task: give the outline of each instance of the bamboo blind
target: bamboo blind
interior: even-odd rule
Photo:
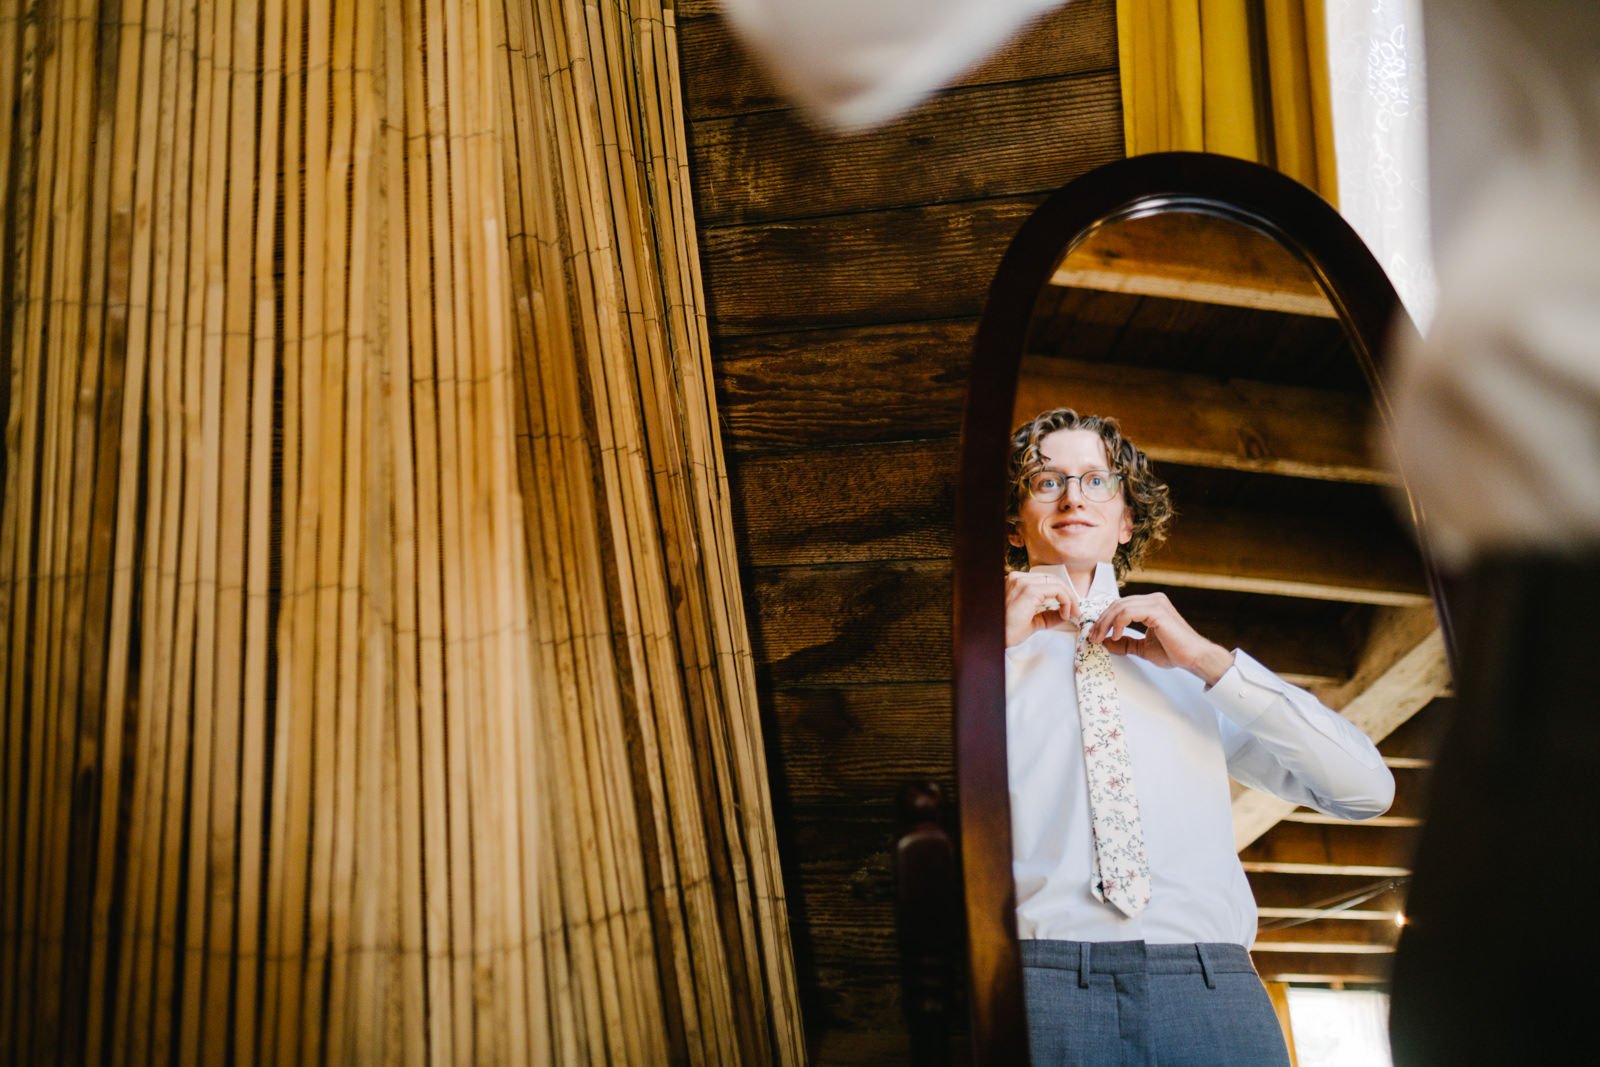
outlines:
[[[804,1056],[713,397],[678,92],[673,11],[652,0],[0,0],[0,409],[6,412],[0,527],[0,1061],[798,1062]]]

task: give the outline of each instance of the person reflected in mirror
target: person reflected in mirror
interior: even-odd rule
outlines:
[[[1034,1064],[1174,1063],[1203,1064],[1288,1064],[1278,1019],[1246,950],[1256,935],[1257,908],[1235,848],[1230,779],[1339,818],[1360,819],[1381,815],[1393,800],[1394,779],[1371,741],[1353,724],[1237,649],[1229,650],[1196,630],[1164,592],[1121,596],[1119,582],[1164,535],[1174,513],[1168,489],[1114,419],[1059,409],[1043,412],[1012,434],[1009,465],[1006,624],[1007,733],[1015,883],[1030,1045]]]

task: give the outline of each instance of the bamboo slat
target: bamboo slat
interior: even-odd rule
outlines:
[[[70,604],[76,602],[75,543],[81,520],[82,471],[75,470],[74,452],[81,439],[78,417],[92,407],[78,403],[80,387],[86,400],[95,394],[96,353],[87,352],[82,340],[86,308],[84,257],[89,236],[88,202],[93,166],[90,117],[93,93],[92,42],[81,17],[88,14],[82,5],[72,5],[59,42],[59,114],[67,129],[62,160],[51,191],[52,243],[62,251],[51,258],[49,290],[51,323],[46,342],[47,359],[62,372],[51,376],[46,392],[46,420],[39,554],[44,585],[39,602],[42,618],[36,623],[47,637],[33,657],[44,664],[43,700],[37,710],[43,720],[36,768],[42,772],[42,788],[36,793],[38,845],[27,868],[33,875],[38,939],[30,980],[35,984],[33,1054],[52,1058],[61,1053],[61,999],[58,993],[64,965],[65,918],[61,911],[66,887],[72,799],[70,764],[76,724],[75,660],[80,647],[69,626]]]
[[[585,0],[119,0],[114,25],[88,0],[47,8],[0,0],[0,237],[15,260],[0,306],[6,416],[0,506],[0,803],[0,1061],[799,1062],[803,1057],[710,374],[670,6]]]
[[[60,64],[41,63],[41,29],[34,24],[24,35],[22,69],[25,73],[17,94],[20,112],[29,119],[39,116],[41,135],[37,145],[26,141],[17,148],[19,182],[16,215],[10,219],[23,260],[14,271],[14,290],[6,296],[12,374],[5,447],[8,455],[5,518],[5,585],[9,600],[6,708],[8,721],[7,866],[6,899],[7,954],[3,972],[6,986],[0,1036],[10,1059],[28,1055],[31,1020],[30,940],[37,937],[23,872],[33,853],[32,816],[37,804],[24,802],[38,791],[33,777],[35,722],[27,703],[34,581],[29,533],[34,527],[41,428],[28,414],[37,410],[44,387],[43,360],[29,357],[39,352],[44,306],[39,296],[44,274],[44,256],[37,254],[50,214],[43,200],[55,162],[54,83]]]
[[[301,506],[302,466],[306,459],[302,430],[305,347],[302,343],[304,199],[303,153],[305,4],[269,0],[268,19],[282,20],[284,37],[283,137],[279,172],[282,184],[279,236],[284,275],[277,314],[281,327],[282,404],[277,416],[281,428],[280,545],[279,613],[274,632],[277,662],[273,757],[265,890],[268,901],[296,900],[302,892],[309,785],[306,771],[311,673],[302,666],[313,634],[306,622],[308,577],[301,562],[306,553]],[[294,982],[304,909],[268,907],[264,935],[266,949],[259,1042],[263,1062],[292,1061]]]
[[[162,12],[154,13],[155,34],[138,33],[138,0],[125,0],[118,69],[123,80],[118,93],[114,213],[125,228],[126,269],[116,254],[108,266],[127,288],[114,286],[110,297],[112,317],[122,327],[108,336],[108,354],[126,353],[126,375],[117,434],[105,434],[101,447],[116,446],[117,471],[113,545],[110,577],[112,587],[107,635],[125,633],[131,625],[135,534],[138,523],[138,442],[141,429],[154,267],[152,260],[158,111]],[[107,658],[103,702],[104,774],[100,787],[88,968],[88,990],[103,990],[108,982],[112,929],[112,901],[117,872],[118,808],[122,795],[123,746],[129,696],[127,643],[113,639],[101,647]],[[107,998],[90,993],[79,1055],[89,1063],[101,1060]],[[86,700],[100,700],[101,687],[91,677],[86,684]],[[80,767],[91,774],[95,769],[80,757]]]
[[[254,162],[255,174],[253,257],[239,265],[241,289],[248,283],[249,313],[243,326],[250,331],[250,403],[245,624],[242,764],[239,845],[238,971],[232,1050],[238,1058],[252,1061],[258,1054],[258,997],[262,957],[264,815],[270,802],[266,778],[270,739],[267,735],[271,560],[275,539],[272,527],[274,383],[278,334],[275,316],[274,251],[276,218],[284,51],[283,22],[279,5],[270,1],[262,5],[249,5],[236,23],[247,55],[258,18],[262,37],[257,76],[261,88],[259,133]],[[255,88],[249,81],[236,87],[236,120],[249,124],[254,96],[238,99]],[[251,221],[242,209],[237,217],[241,233]]]

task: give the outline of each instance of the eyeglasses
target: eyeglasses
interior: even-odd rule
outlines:
[[[1069,482],[1075,479],[1079,482],[1080,491],[1085,499],[1094,502],[1107,502],[1113,499],[1117,494],[1121,476],[1106,470],[1092,470],[1076,476],[1065,475],[1061,472],[1050,470],[1042,470],[1031,475],[1027,482],[1028,492],[1032,498],[1041,502],[1051,502],[1061,499],[1066,493]]]

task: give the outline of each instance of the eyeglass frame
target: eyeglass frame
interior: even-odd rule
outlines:
[[[1101,468],[1089,470],[1080,475],[1069,475],[1064,472],[1050,468],[1042,468],[1028,476],[1024,484],[1030,498],[1043,503],[1054,503],[1066,497],[1072,480],[1078,480],[1080,494],[1085,500],[1096,503],[1106,503],[1116,498],[1121,489],[1124,476],[1117,471]],[[1060,493],[1054,496],[1044,497],[1034,492],[1032,484],[1035,479],[1046,474],[1054,475],[1062,479],[1063,484]],[[1110,478],[1110,494],[1102,498],[1091,496],[1082,479],[1095,475],[1104,475]]]

